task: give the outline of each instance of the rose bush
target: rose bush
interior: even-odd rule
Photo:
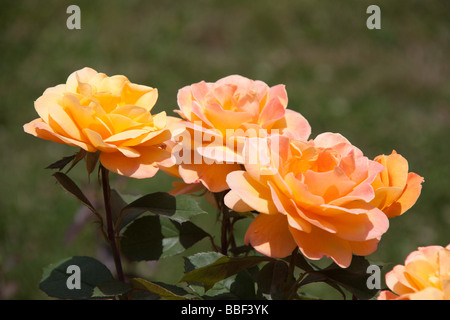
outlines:
[[[181,88],[177,94],[180,118],[166,116],[165,111],[152,116],[151,111],[158,97],[157,89],[132,83],[123,75],[107,76],[87,67],[71,74],[65,83],[48,89],[34,102],[39,118],[24,125],[25,132],[44,139],[80,148],[78,154],[58,160],[47,168],[60,170],[53,175],[59,184],[92,212],[110,251],[116,275],[95,258],[75,256],[54,264],[45,271],[39,287],[50,296],[65,299],[111,298],[129,299],[144,297],[184,300],[223,297],[242,299],[304,299],[298,288],[314,282],[325,282],[345,296],[344,288],[355,298],[370,299],[378,292],[354,282],[368,279],[367,268],[370,264],[364,257],[374,252],[389,226],[389,218],[401,215],[413,206],[421,192],[423,177],[409,171],[408,162],[400,154],[381,155],[372,160],[340,134],[326,132],[310,140],[311,126],[302,115],[287,108],[287,94],[284,85],[272,86],[237,75],[228,76],[213,83],[203,81]],[[388,286],[400,297],[386,291],[379,298],[448,298],[449,249],[429,247],[409,256],[405,266],[398,266],[387,277]],[[135,276],[136,270],[124,270],[121,256],[126,256],[128,262],[153,261],[182,253],[203,239],[209,239],[213,251],[201,252],[184,258],[185,273],[179,282],[189,284],[185,287],[153,282]],[[138,197],[128,203],[118,189],[111,189],[109,172],[140,179],[153,177],[159,169],[176,178],[170,194],[160,191]],[[103,203],[91,201],[67,174],[82,158],[86,158],[88,174],[92,172],[100,159],[98,178],[102,189]],[[216,235],[198,226],[192,218],[205,214],[192,195],[184,194],[198,192],[218,210],[220,229]],[[68,290],[66,268],[73,264],[78,265],[89,278],[81,291]],[[234,226],[237,221],[250,218],[251,222],[242,240],[234,235]],[[322,270],[306,259],[317,260],[325,256],[335,261]],[[71,160],[72,164],[65,174],[60,172]],[[255,250],[264,255],[251,255]]]

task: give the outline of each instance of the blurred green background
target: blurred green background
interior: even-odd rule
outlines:
[[[38,139],[24,133],[22,125],[38,117],[32,104],[46,88],[64,82],[71,72],[87,66],[109,75],[124,74],[133,82],[158,87],[160,96],[154,111],[166,110],[171,116],[176,108],[176,95],[179,88],[203,80],[212,82],[231,74],[239,74],[274,85],[282,83],[286,85],[290,108],[301,112],[310,122],[314,137],[323,131],[340,132],[370,158],[396,150],[409,160],[410,170],[425,177],[422,194],[415,206],[403,216],[391,220],[391,227],[381,240],[378,251],[369,258],[377,261],[402,263],[407,255],[418,247],[432,244],[447,245],[450,241],[450,155],[449,148],[450,124],[450,1],[374,1],[353,0],[349,1],[322,0],[196,1],[153,0],[149,1],[23,1],[1,0],[0,5],[0,212],[0,299],[46,299],[38,288],[42,267],[72,255],[93,255],[102,259],[104,252],[98,245],[96,226],[90,219],[77,233],[75,227],[85,221],[78,202],[58,186],[46,166],[62,157],[77,152],[73,148]],[[113,185],[121,190],[135,194],[170,190],[172,180],[162,173],[149,181],[135,181],[113,177]],[[181,278],[175,271],[166,271],[163,262],[143,264],[140,268],[144,274],[173,283]],[[98,186],[94,174],[89,182],[81,166],[69,174],[94,198]],[[366,29],[367,7],[375,3],[381,7],[381,30]],[[68,30],[66,7],[76,3],[81,9],[81,30]],[[208,223],[215,228],[215,219],[210,217]]]

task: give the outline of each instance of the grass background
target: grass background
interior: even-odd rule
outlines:
[[[76,152],[73,148],[38,139],[24,133],[21,126],[37,117],[33,104],[46,88],[64,82],[70,73],[87,65],[109,75],[124,74],[133,82],[158,88],[160,96],[154,111],[176,110],[176,95],[179,88],[201,80],[212,81],[231,74],[239,74],[264,81],[270,85],[286,84],[290,108],[301,112],[310,122],[314,137],[323,131],[340,132],[370,158],[396,150],[409,160],[410,170],[425,177],[422,194],[415,206],[403,216],[391,220],[391,226],[380,242],[379,250],[369,258],[385,262],[402,263],[407,254],[419,246],[449,244],[450,206],[449,165],[450,106],[450,1],[375,1],[293,0],[225,1],[179,1],[163,0],[141,1],[24,1],[2,0],[0,6],[0,295],[0,299],[46,299],[38,288],[42,267],[71,255],[95,255],[102,258],[102,250],[97,245],[96,225],[89,221],[73,238],[68,239],[68,231],[83,215],[76,200],[62,190],[44,167],[58,159]],[[171,190],[170,178],[161,173],[149,181],[132,181],[115,177],[112,183],[132,194]],[[180,279],[178,272],[161,266],[170,262],[144,264],[138,268],[145,274],[171,283]],[[373,3],[381,7],[381,30],[368,30],[366,8]],[[66,9],[72,3],[81,7],[81,30],[68,30]],[[89,182],[81,167],[75,169],[70,175],[95,197],[95,177]],[[208,223],[215,228],[214,219],[210,217]]]

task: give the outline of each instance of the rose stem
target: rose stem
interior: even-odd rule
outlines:
[[[119,281],[125,281],[124,276],[122,268],[121,259],[117,247],[113,223],[110,196],[109,171],[101,165],[100,166],[102,180],[103,194],[106,214],[107,226],[107,233],[111,248],[115,264],[117,274]]]
[[[224,202],[224,198],[225,192],[221,192],[219,193],[214,193],[215,199],[219,210],[222,215],[221,236],[221,253],[227,256],[229,243],[228,238],[228,233],[232,233],[229,214],[228,212],[228,208],[225,206]]]

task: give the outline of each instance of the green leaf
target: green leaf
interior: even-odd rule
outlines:
[[[186,274],[194,270],[208,265],[213,263],[225,255],[217,252],[201,252],[188,257],[184,257],[184,269]],[[226,280],[218,282],[214,286],[209,292],[212,296],[216,296],[229,291],[229,286],[233,280],[232,278],[230,283],[227,278]],[[205,290],[203,286],[190,282],[189,287],[196,292],[200,296],[204,294]]]
[[[188,273],[196,269],[198,269],[209,265],[212,264],[222,257],[226,257],[222,254],[217,252],[201,252],[199,253],[198,253],[188,257],[184,257],[185,263],[184,270],[185,268],[185,273]]]
[[[115,225],[119,218],[122,210],[127,204],[118,191],[114,189],[110,189],[110,198],[112,214],[113,222]]]
[[[217,300],[234,300],[239,298],[235,294],[231,292],[231,288],[235,281],[237,274],[232,276],[225,279],[215,283],[212,287],[206,290],[203,286],[196,286],[190,285],[190,288],[196,289],[197,294],[199,294],[202,298],[206,299]]]
[[[203,299],[253,299],[255,295],[255,286],[253,277],[256,279],[255,272],[260,270],[255,266],[254,266],[237,274],[215,283],[212,287],[208,289],[208,295],[205,295],[205,290],[202,285],[200,288],[193,283],[190,283],[190,288],[200,295],[204,295]],[[196,269],[212,264],[225,255],[215,252],[201,252],[189,257],[184,257],[185,261],[185,274]]]
[[[156,260],[181,253],[208,235],[205,231],[190,222],[179,223],[166,218],[152,215],[148,215],[135,220],[126,228],[121,238],[121,246],[122,252],[132,260],[136,261],[147,260]]]
[[[81,256],[75,256],[70,258],[69,258],[44,268],[43,276],[39,286],[39,288],[49,296],[62,299],[88,299],[92,297],[96,287],[105,282],[113,280],[113,277],[109,269],[103,264],[97,260],[91,257]],[[68,283],[73,283],[78,280],[80,280],[80,288],[69,289]],[[79,272],[70,270],[69,266],[74,266],[79,268]]]
[[[130,282],[133,288],[146,291],[157,295],[164,299],[169,300],[189,300],[189,298],[179,295],[165,288],[159,284],[152,282],[139,278],[133,278]]]
[[[199,283],[204,285],[205,291],[208,291],[216,283],[238,273],[262,262],[271,260],[272,258],[256,256],[231,258],[233,257],[222,256],[214,262],[205,266],[193,270],[185,274],[179,282]],[[188,261],[192,264],[192,263],[191,260]]]
[[[121,295],[129,292],[132,288],[130,284],[126,283],[116,280],[109,280],[99,284],[94,290],[93,298],[94,297],[98,298],[105,297],[109,297]]]
[[[57,180],[60,185],[67,191],[74,196],[93,212],[97,212],[94,208],[94,207],[81,190],[72,179],[70,179],[66,174],[59,172],[57,172],[53,174],[53,175]]]
[[[262,293],[270,295],[271,299],[275,300],[286,299],[285,292],[290,288],[287,288],[286,280],[288,276],[288,265],[284,261],[280,261],[272,261],[266,264],[260,271],[257,278],[258,288]],[[292,284],[292,281],[289,282]]]
[[[255,283],[253,273],[259,271],[258,267],[254,266],[237,274],[233,283],[230,288],[230,293],[237,297],[239,299],[248,300],[252,300],[257,298],[255,290]]]
[[[343,287],[358,299],[369,299],[376,295],[379,290],[375,289],[369,289],[367,286],[367,280],[371,274],[367,273],[367,269],[370,264],[364,257],[358,256],[353,256],[351,265],[347,268],[340,268],[337,264],[333,263],[325,269],[312,272],[301,282],[302,285],[314,282],[323,282],[327,283],[339,291],[338,286]]]
[[[175,226],[178,231],[179,235],[179,241],[183,248],[185,249],[189,248],[199,241],[210,235],[199,227],[193,223],[189,221],[180,224],[180,223],[173,221],[170,222]]]
[[[303,255],[299,252],[295,255],[295,260],[294,262],[297,267],[307,272],[314,271],[314,269],[308,262]],[[291,256],[290,256],[286,258],[285,261],[290,262],[290,260]]]
[[[158,260],[163,252],[163,239],[164,237],[161,231],[161,227],[160,218],[157,216],[144,216],[143,218],[137,219],[127,227],[120,240],[121,246],[121,251],[130,259],[134,261],[151,260]]]
[[[165,218],[161,218],[162,228],[162,232],[164,237],[163,242],[163,253],[161,257],[165,257],[172,256],[178,254],[182,252],[204,238],[209,235],[205,231],[189,221],[180,224],[180,223]]]
[[[185,195],[173,196],[167,193],[160,192],[148,194],[134,201],[121,210],[124,217],[121,227],[122,228],[145,212],[148,211],[154,214],[165,216],[172,220],[182,223],[188,221],[193,217],[200,214],[205,214],[206,212],[201,209],[197,203],[191,196]]]
[[[75,157],[72,162],[70,167],[66,170],[66,174],[80,161],[85,157],[87,153],[84,149],[80,149],[80,150],[75,156]]]

